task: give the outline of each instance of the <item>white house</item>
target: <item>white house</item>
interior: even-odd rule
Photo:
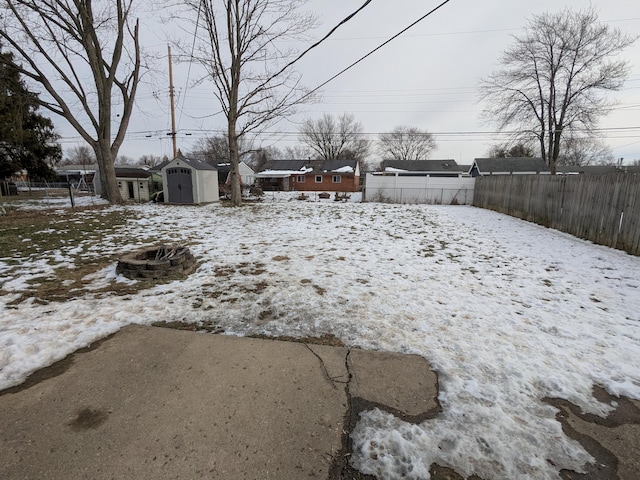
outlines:
[[[252,185],[254,181],[254,170],[250,167],[242,160],[238,165],[238,171],[243,185]],[[229,182],[228,176],[230,169],[230,163],[219,163],[215,165],[218,172],[219,182],[222,184],[228,184]]]

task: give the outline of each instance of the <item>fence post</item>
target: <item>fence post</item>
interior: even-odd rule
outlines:
[[[75,206],[72,189],[71,184],[68,180],[67,183],[67,185],[70,198],[71,206],[73,210],[75,207]]]

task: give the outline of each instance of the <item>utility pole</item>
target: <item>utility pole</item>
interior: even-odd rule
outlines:
[[[171,117],[171,125],[172,129],[170,135],[172,136],[173,148],[173,158],[175,159],[177,156],[177,141],[176,137],[175,116],[174,95],[174,91],[172,69],[172,62],[171,49],[169,44],[168,47],[169,74],[170,90]]]

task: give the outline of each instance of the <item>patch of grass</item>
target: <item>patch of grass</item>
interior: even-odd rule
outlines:
[[[117,260],[118,253],[110,252],[87,256],[87,250],[91,247],[100,244],[107,236],[111,236],[125,225],[127,221],[137,218],[133,212],[124,209],[115,210],[102,206],[72,210],[40,211],[12,211],[7,215],[0,217],[0,249],[6,256],[2,261],[17,267],[25,263],[45,259],[56,268],[53,275],[36,278],[29,282],[30,287],[11,303],[16,304],[33,297],[37,302],[45,304],[54,301],[65,301],[76,297],[80,291],[86,292],[84,277],[106,267]],[[109,293],[119,295],[127,295],[149,287],[151,282],[140,281],[135,284],[114,283],[101,290],[93,290],[94,294]],[[62,261],[56,260],[55,251],[60,251],[66,258]],[[9,270],[8,275],[15,273]]]

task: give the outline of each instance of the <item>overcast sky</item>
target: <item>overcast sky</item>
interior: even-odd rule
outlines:
[[[297,115],[279,123],[260,138],[264,146],[273,144],[281,148],[297,143],[298,124],[306,118],[316,118],[325,113],[336,115],[346,112],[353,113],[371,139],[400,125],[414,126],[435,133],[438,147],[432,158],[450,158],[469,165],[475,157],[485,156],[490,146],[501,141],[501,137],[491,133],[496,127],[480,120],[481,105],[478,101],[478,82],[496,69],[499,56],[512,41],[511,36],[520,34],[531,15],[547,11],[555,12],[565,7],[586,8],[590,3],[582,0],[525,2],[509,0],[451,0],[448,4],[370,57],[323,88],[321,102],[301,106]],[[442,0],[373,0],[369,6],[297,65],[306,87],[314,88],[440,4]],[[171,155],[171,143],[167,133],[171,131],[166,58],[157,64],[160,69],[151,82],[141,86],[138,96],[138,110],[134,113],[126,141],[119,153],[137,159],[141,154]],[[175,62],[173,67],[177,114],[178,147],[187,152],[198,139],[224,128],[225,120],[222,114],[210,116],[219,110],[209,85],[192,86],[199,73],[197,67]],[[631,62],[631,73],[622,91],[611,94],[619,103],[616,109],[601,120],[602,139],[611,147],[616,158],[640,159],[640,40],[622,55]],[[640,33],[640,3],[636,0],[593,0],[591,4],[598,12],[601,20],[632,34]],[[317,39],[362,4],[364,0],[310,0],[308,9],[317,14],[321,23],[316,35]],[[167,33],[180,37],[179,29],[173,32],[171,24],[158,28],[150,16],[142,19],[144,48],[166,55]],[[71,128],[54,118],[66,149],[78,144],[78,136]]]

